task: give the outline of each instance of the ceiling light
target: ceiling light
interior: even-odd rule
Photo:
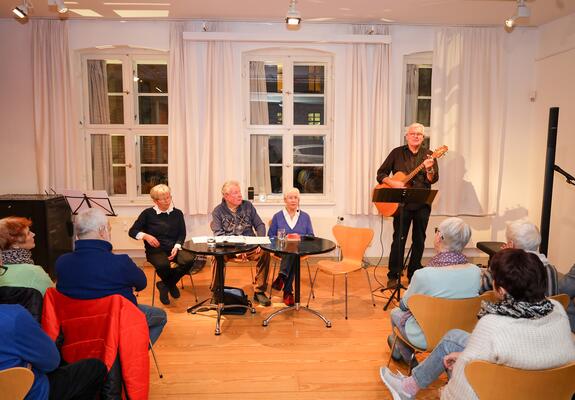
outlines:
[[[48,5],[51,6],[56,6],[58,12],[60,13],[64,13],[68,12],[68,7],[65,5],[63,0],[48,0]]]
[[[301,22],[301,17],[300,13],[296,10],[296,0],[290,0],[290,4],[286,16],[285,20],[286,24],[291,25],[299,25]]]
[[[525,0],[517,0],[517,9],[515,15],[505,20],[505,24],[506,28],[511,29],[514,27],[516,21],[520,18],[526,18],[530,17],[530,10],[525,4]]]
[[[33,7],[32,6],[29,2],[28,0],[23,0],[23,2],[19,5],[13,8],[12,12],[17,16],[17,17],[22,19],[27,17],[28,15],[29,9]]]

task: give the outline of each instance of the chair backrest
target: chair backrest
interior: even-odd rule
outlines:
[[[556,368],[544,370],[523,370],[477,360],[467,364],[465,368],[465,376],[480,400],[497,400],[501,399],[512,400],[538,400],[543,399],[570,400],[575,392],[575,363]]]
[[[374,234],[373,230],[369,228],[358,228],[341,225],[335,225],[332,230],[332,231],[337,242],[341,249],[343,261],[361,264],[364,254],[372,239]]]
[[[552,299],[557,301],[566,309],[568,308],[570,300],[569,296],[567,294],[561,293],[563,294],[558,294],[553,296],[549,296],[548,299]]]
[[[495,303],[501,301],[494,290],[490,290],[485,292],[480,295],[481,300],[490,302]]]
[[[34,378],[32,371],[26,368],[19,367],[15,367],[0,371],[0,389],[2,399],[7,400],[20,400],[24,399],[33,384]]]
[[[18,287],[4,286],[0,288],[0,304],[19,304],[26,308],[38,322],[41,322],[42,309],[43,305],[43,297],[41,292],[34,288],[24,287]]]
[[[481,297],[476,297],[464,299],[451,299],[441,298],[420,294],[414,294],[408,300],[408,307],[421,328],[425,336],[427,345],[427,350],[431,351],[448,331],[452,329],[460,329],[470,332],[473,330],[478,320],[477,315],[479,311],[481,302]]]

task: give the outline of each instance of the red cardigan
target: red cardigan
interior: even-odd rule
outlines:
[[[149,392],[149,359],[148,354],[149,332],[144,314],[131,302],[120,295],[112,295],[97,299],[87,300],[72,299],[60,293],[54,288],[50,288],[45,292],[42,320],[42,329],[55,341],[61,330],[64,337],[64,343],[61,349],[62,357],[66,362],[70,363],[87,358],[97,358],[104,361],[109,371],[119,351],[122,375],[128,396],[131,400],[147,399]]]

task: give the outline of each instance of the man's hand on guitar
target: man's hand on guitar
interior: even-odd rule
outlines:
[[[428,170],[428,169],[432,168],[435,162],[434,158],[430,155],[423,163],[425,168]]]

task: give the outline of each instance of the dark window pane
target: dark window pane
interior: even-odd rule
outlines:
[[[272,193],[282,193],[282,167],[280,166],[271,166],[270,169],[271,181]]]
[[[153,186],[160,184],[168,184],[168,167],[160,167],[157,166],[153,167],[141,167],[141,190],[140,194],[148,194]]]
[[[323,167],[295,167],[294,170],[293,182],[293,186],[299,189],[301,193],[323,193]]]
[[[266,91],[269,93],[281,93],[283,86],[283,69],[281,64],[274,65],[266,64],[264,67],[265,73],[265,77]],[[257,78],[260,79],[260,77]]]
[[[324,164],[324,136],[294,136],[293,158],[294,164]]]
[[[418,99],[417,121],[425,126],[430,126],[430,115],[431,99]]]
[[[108,98],[109,102],[110,120],[110,124],[123,124],[124,122],[123,95],[109,95]]]
[[[431,84],[432,68],[419,68],[418,93],[419,96],[431,96]]]
[[[111,136],[112,150],[112,164],[125,164],[125,136]]]
[[[163,64],[137,64],[136,75],[138,78],[138,93],[168,93],[167,72],[167,65]]]
[[[140,164],[168,164],[168,136],[142,136],[140,139]]]
[[[282,164],[282,137],[278,136],[271,136],[269,139],[269,164]]]
[[[123,92],[122,63],[107,63],[106,68],[107,75],[108,93],[119,93]]]
[[[294,98],[294,125],[324,125],[324,96],[316,96],[296,95]]]
[[[324,66],[302,65],[296,65],[294,68],[294,93],[303,93],[324,94]]]
[[[168,96],[141,96],[138,98],[139,106],[139,124],[168,124]]]
[[[126,175],[126,167],[121,167],[113,166],[113,182],[114,194],[127,194]]]

